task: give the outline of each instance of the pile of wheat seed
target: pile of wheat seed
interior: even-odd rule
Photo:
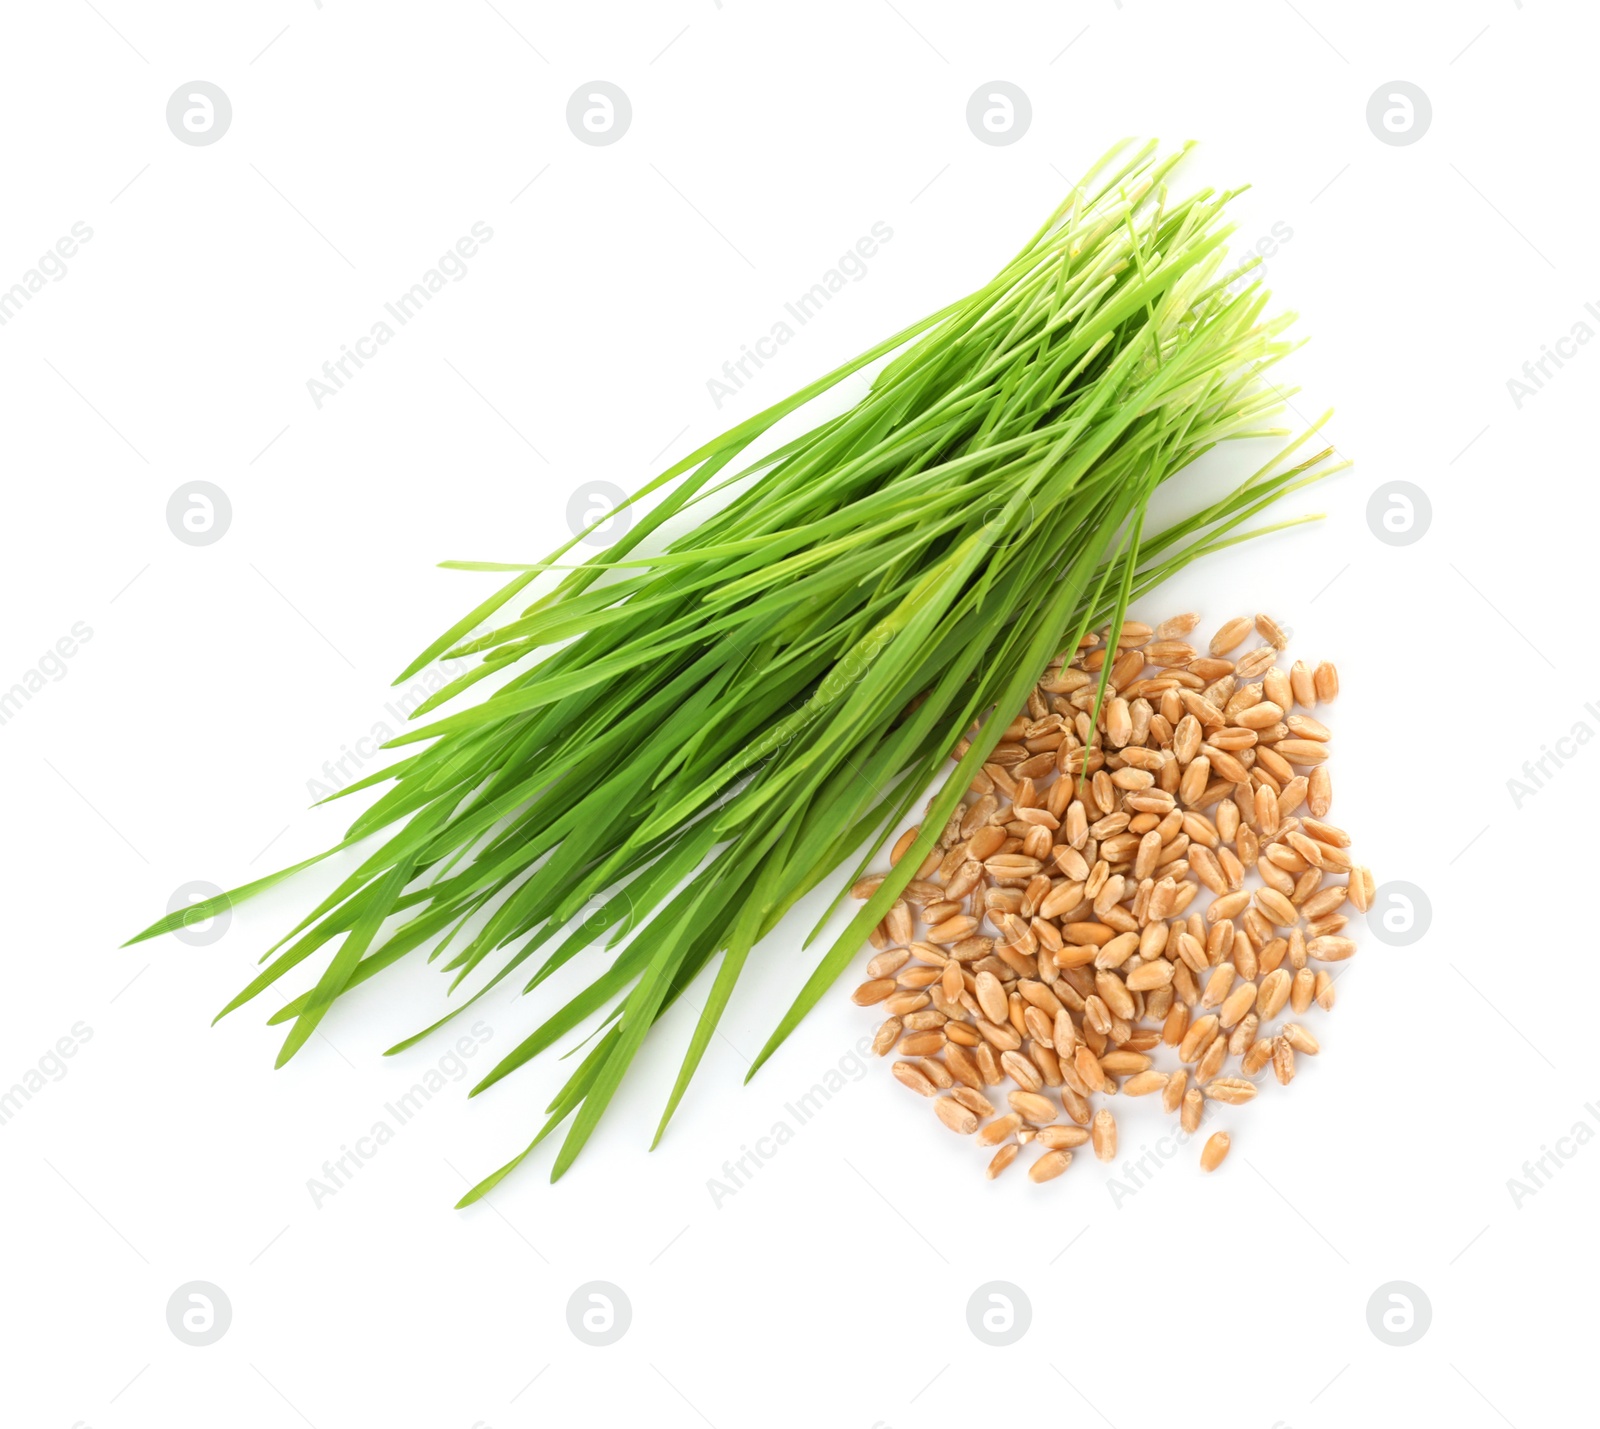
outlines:
[[[1103,1162],[1116,1158],[1116,1116],[1094,1097],[1158,1095],[1189,1136],[1199,1129],[1206,1099],[1236,1106],[1252,1099],[1266,1070],[1287,1086],[1299,1055],[1316,1055],[1319,1041],[1294,1018],[1335,1003],[1330,965],[1353,955],[1343,904],[1365,912],[1372,900],[1372,873],[1351,861],[1349,835],[1326,820],[1331,801],[1328,728],[1314,714],[1339,691],[1333,664],[1277,666],[1288,639],[1268,615],[1228,620],[1201,652],[1187,641],[1199,618],[1185,613],[1154,627],[1127,621],[1112,654],[1105,633],[1087,635],[1071,662],[1055,661],[1006,731],[918,874],[872,935],[873,956],[853,1000],[888,1013],[873,1042],[904,1086],[928,1099],[945,1127],[995,1149],[986,1174],[997,1177],[1032,1141],[1044,1149],[1029,1170],[1039,1183],[1060,1175],[1085,1142]],[[1199,1162],[1209,1172],[1228,1155],[1229,1133],[1219,1130],[1204,1143]],[[1101,670],[1113,660],[1098,725],[1093,719]],[[1176,1053],[1176,1071],[1155,1067],[1162,1046]],[[869,898],[883,876],[870,875],[852,891]],[[896,863],[918,834],[911,828],[894,845]]]

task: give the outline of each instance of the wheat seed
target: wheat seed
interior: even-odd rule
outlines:
[[[986,1168],[986,1177],[992,1181],[1013,1162],[1020,1153],[1022,1148],[1018,1142],[1011,1142],[999,1147]]]
[[[1008,1101],[1013,1111],[1025,1121],[1037,1125],[1045,1125],[1055,1120],[1057,1115],[1054,1103],[1047,1097],[1041,1094],[1027,1091],[1015,1091],[1008,1094]]]
[[[1109,1162],[1115,1159],[1117,1146],[1117,1128],[1114,1116],[1109,1109],[1102,1108],[1093,1118],[1091,1136],[1096,1157],[1103,1162]]]
[[[1331,975],[1324,970],[1317,970],[1316,975],[1315,1000],[1320,1007],[1330,1012],[1335,1004],[1336,997],[1334,981]]]
[[[1258,1089],[1255,1084],[1243,1078],[1223,1078],[1219,1077],[1206,1084],[1203,1089],[1206,1097],[1233,1105],[1243,1104],[1254,1098]]]
[[[1279,1083],[1286,1086],[1291,1082],[1295,1074],[1295,1064],[1294,1051],[1288,1039],[1281,1034],[1273,1039],[1271,1057],[1274,1074]]]
[[[1038,1184],[1058,1177],[1066,1170],[1072,1159],[1071,1151],[1063,1149],[1047,1150],[1029,1169],[1029,1178]]]
[[[1358,866],[1351,869],[1348,881],[1348,891],[1351,904],[1359,911],[1366,913],[1372,906],[1374,891],[1374,879],[1369,868]]]
[[[1018,1131],[1022,1124],[1022,1118],[1014,1111],[985,1125],[977,1135],[981,1145],[994,1145],[1004,1141]]]
[[[1199,620],[1181,615],[1154,628],[1126,620],[1114,643],[1105,631],[1052,664],[1001,738],[925,859],[872,932],[873,953],[854,999],[888,1014],[871,1039],[877,1055],[899,1050],[894,1076],[933,1104],[944,1124],[995,1149],[987,1174],[994,1178],[1034,1139],[1046,1150],[1029,1177],[1053,1180],[1076,1147],[1092,1142],[1100,1159],[1115,1158],[1116,1119],[1092,1097],[1153,1097],[1191,1133],[1202,1123],[1206,1099],[1238,1106],[1253,1097],[1267,1065],[1284,1085],[1294,1078],[1294,1054],[1316,1055],[1318,1041],[1300,1022],[1272,1026],[1286,1007],[1298,1017],[1334,1006],[1333,976],[1310,963],[1344,961],[1354,950],[1345,909],[1367,913],[1375,902],[1372,873],[1352,859],[1349,833],[1329,822],[1331,729],[1309,712],[1338,694],[1332,664],[1277,666],[1288,635],[1270,615],[1231,620],[1208,642],[1190,639]],[[1201,1154],[1207,1171],[1226,1155],[1228,1133],[1216,1133]],[[891,867],[903,861],[919,839],[914,826],[893,841]],[[859,900],[875,896],[885,875],[867,874],[849,890]],[[1008,1109],[999,1114],[985,1090],[1009,1084]],[[1152,1064],[1164,1047],[1176,1050],[1176,1072]],[[1264,643],[1240,653],[1253,628]],[[1097,683],[1109,661],[1104,703]],[[1233,1057],[1241,1075],[1220,1075]]]
[[[1137,1073],[1129,1078],[1120,1089],[1123,1094],[1137,1097],[1151,1094],[1165,1089],[1169,1079],[1167,1073],[1152,1069]]]
[[[924,1073],[913,1064],[902,1060],[894,1063],[892,1067],[892,1073],[901,1083],[920,1095],[927,1097],[936,1096],[937,1089]]]
[[[962,1135],[970,1135],[976,1131],[979,1123],[977,1115],[952,1097],[946,1096],[938,1096],[934,1103],[935,1110],[941,1122],[951,1130]]]
[[[1200,1083],[1208,1082],[1219,1073],[1229,1054],[1228,1040],[1220,1035],[1212,1040],[1196,1064],[1194,1073],[1196,1081]]]
[[[1077,1125],[1052,1125],[1038,1128],[1036,1135],[1040,1144],[1052,1149],[1074,1149],[1087,1143],[1090,1139],[1090,1133],[1085,1127]]]
[[[1316,974],[1308,967],[1299,969],[1294,975],[1290,996],[1290,1006],[1298,1015],[1307,1012],[1315,997]]]
[[[1208,649],[1213,656],[1225,656],[1241,645],[1249,633],[1252,623],[1249,617],[1237,617],[1224,623],[1209,642]]]
[[[1214,1171],[1225,1159],[1231,1147],[1231,1136],[1225,1131],[1218,1131],[1209,1138],[1202,1149],[1200,1160],[1202,1170],[1209,1172]]]
[[[902,1037],[898,1049],[907,1056],[926,1057],[936,1055],[946,1047],[947,1037],[941,1029],[910,1033]]]
[[[1317,1055],[1320,1051],[1320,1045],[1317,1040],[1308,1030],[1296,1023],[1289,1023],[1284,1025],[1280,1034],[1283,1040],[1296,1051],[1308,1055]]]
[[[1255,619],[1255,628],[1260,637],[1271,645],[1276,652],[1281,652],[1288,647],[1288,638],[1275,620],[1264,614],[1256,614]]]
[[[1245,1076],[1252,1077],[1265,1068],[1271,1060],[1275,1039],[1262,1039],[1253,1043],[1241,1059],[1241,1069]]]
[[[1200,1126],[1204,1110],[1202,1092],[1196,1088],[1191,1088],[1185,1093],[1181,1113],[1181,1126],[1186,1133],[1193,1134]]]
[[[1278,967],[1263,979],[1258,990],[1255,1011],[1263,1023],[1277,1016],[1287,1001],[1291,988],[1291,973],[1283,967]]]
[[[896,982],[891,978],[876,978],[861,984],[852,995],[852,1000],[859,1006],[869,1006],[882,1002],[896,991]]]

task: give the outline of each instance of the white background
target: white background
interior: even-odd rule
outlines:
[[[94,237],[0,332],[6,467],[0,687],[9,688],[81,620],[94,634],[0,732],[9,919],[0,996],[0,1087],[20,1077],[79,1022],[93,1035],[0,1132],[6,1252],[0,1421],[33,1426],[504,1426],[552,1423],[950,1425],[1005,1414],[1114,1426],[1580,1422],[1600,1151],[1585,1145],[1519,1207],[1506,1182],[1579,1120],[1600,1126],[1586,1015],[1592,745],[1518,809],[1505,782],[1600,699],[1592,665],[1594,352],[1581,353],[1519,410],[1505,384],[1596,300],[1592,11],[1549,3],[1160,5],[1143,0],[973,6],[927,0],[602,5],[100,4],[7,9],[2,287],[81,220]],[[386,716],[390,677],[494,579],[436,570],[440,558],[535,559],[565,535],[568,496],[588,479],[634,487],[678,454],[990,276],[1109,142],[1125,134],[1200,139],[1191,181],[1255,185],[1236,205],[1242,241],[1289,226],[1269,282],[1315,340],[1290,364],[1301,415],[1338,406],[1330,435],[1355,468],[1294,503],[1328,520],[1195,568],[1141,614],[1275,612],[1307,657],[1338,660],[1336,812],[1378,874],[1428,891],[1432,929],[1409,948],[1363,941],[1296,1083],[1228,1116],[1234,1156],[1203,1178],[1190,1148],[1120,1206],[1092,1157],[1040,1188],[1015,1169],[998,1183],[875,1063],[720,1206],[706,1186],[873,1026],[839,987],[748,1088],[742,1070],[810,968],[798,914],[765,946],[661,1149],[646,1148],[694,1011],[669,1016],[575,1171],[551,1187],[545,1151],[470,1213],[454,1198],[526,1142],[564,1069],[549,1055],[470,1105],[457,1081],[320,1208],[306,1184],[450,1047],[378,1055],[433,1014],[438,974],[410,963],[345,1000],[290,1069],[274,1074],[269,999],[209,1028],[262,951],[334,877],[323,873],[239,908],[216,944],[116,946],[194,878],[230,887],[332,842],[344,811],[308,811],[307,783]],[[879,220],[894,232],[867,270],[720,412],[705,384]],[[319,411],[305,385],[478,220],[495,235],[444,293]],[[628,92],[633,126],[613,147],[585,147],[565,126],[567,96],[598,77]],[[1011,147],[980,145],[964,124],[968,95],[997,78],[1029,93],[1033,127]],[[230,95],[232,128],[212,147],[179,144],[163,119],[169,94],[198,77]],[[1034,1317],[1020,1344],[992,1349],[967,1330],[967,1297],[991,1279],[1021,1287]],[[1398,77],[1429,94],[1433,125],[1414,146],[1385,146],[1366,126],[1368,96]],[[233,524],[214,546],[185,546],[166,527],[168,497],[197,478],[229,494]],[[234,1310],[228,1334],[198,1349],[168,1331],[167,1297],[192,1279],[222,1286]],[[594,1279],[622,1287],[634,1319],[613,1347],[580,1344],[566,1326],[568,1296]],[[1392,479],[1420,485],[1433,504],[1426,537],[1396,549],[1368,529],[1368,497]],[[1396,1349],[1368,1330],[1367,1299],[1393,1279],[1419,1286],[1433,1305],[1428,1335]],[[481,1070],[552,1004],[489,998]],[[1125,1151],[1155,1139],[1159,1111],[1123,1104]]]

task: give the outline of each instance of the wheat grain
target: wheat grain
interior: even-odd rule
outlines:
[[[936,1094],[937,1089],[931,1080],[913,1064],[902,1060],[894,1063],[892,1067],[892,1073],[898,1081],[920,1095],[930,1097]]]
[[[988,1123],[978,1132],[978,1141],[984,1145],[993,1145],[1001,1143],[1016,1133],[1022,1127],[1022,1117],[1015,1112],[1011,1112]]]
[[[1029,1176],[1032,1181],[1040,1183],[1056,1178],[1066,1170],[1072,1159],[1071,1151],[1063,1149],[1048,1150],[1029,1167]]]
[[[1117,1147],[1117,1127],[1114,1115],[1109,1109],[1103,1108],[1094,1114],[1091,1130],[1091,1137],[1096,1158],[1103,1162],[1109,1162],[1115,1159]]]
[[[1295,1064],[1294,1051],[1288,1039],[1281,1034],[1273,1039],[1271,1046],[1271,1062],[1275,1076],[1279,1083],[1286,1086],[1293,1080],[1295,1073]]]
[[[1352,906],[1364,913],[1371,909],[1374,895],[1374,880],[1370,869],[1363,866],[1356,866],[1350,870],[1348,882],[1348,892]]]
[[[936,1029],[908,1033],[901,1038],[898,1049],[906,1056],[926,1057],[936,1055],[947,1046],[947,1036],[943,1029]]]
[[[1249,617],[1236,617],[1225,622],[1217,631],[1208,644],[1208,649],[1213,656],[1225,656],[1241,645],[1250,632],[1252,622]]]
[[[1238,1105],[1249,1101],[1255,1097],[1257,1090],[1256,1084],[1243,1078],[1229,1077],[1218,1077],[1204,1086],[1204,1093],[1207,1098],[1224,1102],[1231,1105]]]
[[[1307,1012],[1315,996],[1316,974],[1307,966],[1295,972],[1291,986],[1290,999],[1290,1006],[1295,1013],[1300,1014]]]
[[[1352,939],[1336,936],[1321,936],[1312,938],[1307,945],[1307,951],[1310,957],[1325,961],[1341,961],[1352,957],[1357,947]]]
[[[1213,1038],[1195,1065],[1194,1075],[1197,1083],[1206,1084],[1218,1075],[1229,1054],[1228,1039],[1219,1035]]]
[[[976,1089],[961,1086],[952,1088],[950,1094],[954,1100],[980,1118],[993,1117],[996,1109],[991,1101]],[[926,1062],[922,1066],[927,1067],[934,1064]]]
[[[1283,1040],[1296,1051],[1308,1055],[1317,1055],[1320,1051],[1320,1045],[1317,1040],[1307,1029],[1296,1023],[1289,1023],[1284,1025],[1280,1034]]]
[[[1241,1059],[1241,1069],[1245,1076],[1252,1077],[1258,1073],[1271,1061],[1273,1048],[1275,1039],[1264,1038],[1253,1043]]]
[[[1014,1112],[1027,1122],[1036,1125],[1044,1125],[1054,1121],[1057,1115],[1055,1104],[1047,1097],[1039,1093],[1026,1091],[1015,1091],[1008,1094],[1008,1102]]]
[[[896,991],[896,984],[893,978],[876,978],[863,983],[852,993],[852,1000],[859,1006],[870,1006],[882,1002]]]
[[[939,1119],[949,1129],[962,1135],[970,1135],[977,1131],[979,1123],[977,1115],[950,1096],[940,1096],[935,1099],[934,1106]]]
[[[1275,620],[1265,614],[1257,613],[1254,623],[1256,630],[1262,639],[1272,646],[1275,652],[1281,652],[1288,647],[1288,637]]]
[[[997,1147],[987,1174],[997,1176],[1031,1139],[1047,1149],[1029,1175],[1052,1180],[1066,1163],[1052,1159],[1092,1140],[1099,1157],[1115,1156],[1116,1120],[1091,1097],[1156,1096],[1190,1133],[1199,1127],[1205,1099],[1239,1105],[1256,1094],[1255,1078],[1268,1064],[1282,1083],[1293,1079],[1295,1052],[1314,1056],[1318,1042],[1299,1022],[1266,1030],[1287,1006],[1298,1016],[1334,1005],[1333,977],[1309,963],[1345,960],[1354,950],[1343,907],[1366,913],[1374,902],[1372,874],[1351,859],[1349,834],[1328,822],[1330,729],[1304,711],[1333,699],[1338,683],[1330,665],[1281,667],[1273,661],[1288,640],[1275,619],[1233,620],[1198,654],[1190,615],[1150,628],[1126,621],[1111,652],[1109,633],[1085,639],[1072,658],[1054,663],[1008,727],[931,852],[879,923],[858,1001],[890,1014],[873,1035],[874,1052],[922,1058],[893,1064],[897,1079],[934,1102],[942,1121]],[[1010,1082],[1009,1111],[999,1116],[983,1089]],[[1226,1154],[1227,1133],[1217,1133],[1201,1156],[1207,1170]],[[917,843],[915,827],[895,840],[890,863],[899,863]],[[870,873],[850,889],[859,899],[874,896],[884,876]],[[1149,1053],[1175,1047],[1179,1070],[1156,1068]],[[1099,701],[1095,674],[1110,658],[1107,699]],[[1264,643],[1233,658],[1254,627]],[[1230,1058],[1239,1058],[1240,1076],[1219,1075]]]
[[[1335,985],[1332,976],[1324,970],[1317,970],[1316,975],[1315,1000],[1320,1007],[1327,1011],[1331,1011],[1336,1001]]]
[[[986,1167],[986,1177],[992,1181],[1013,1162],[1020,1153],[1022,1148],[1018,1142],[1011,1142],[999,1147]]]
[[[1204,1101],[1201,1091],[1197,1088],[1190,1088],[1184,1095],[1181,1111],[1181,1127],[1187,1133],[1192,1134],[1199,1129],[1204,1112]]]
[[[1215,1171],[1226,1157],[1231,1147],[1231,1136],[1225,1131],[1218,1131],[1209,1138],[1202,1149],[1200,1163],[1202,1170],[1208,1172]]]

